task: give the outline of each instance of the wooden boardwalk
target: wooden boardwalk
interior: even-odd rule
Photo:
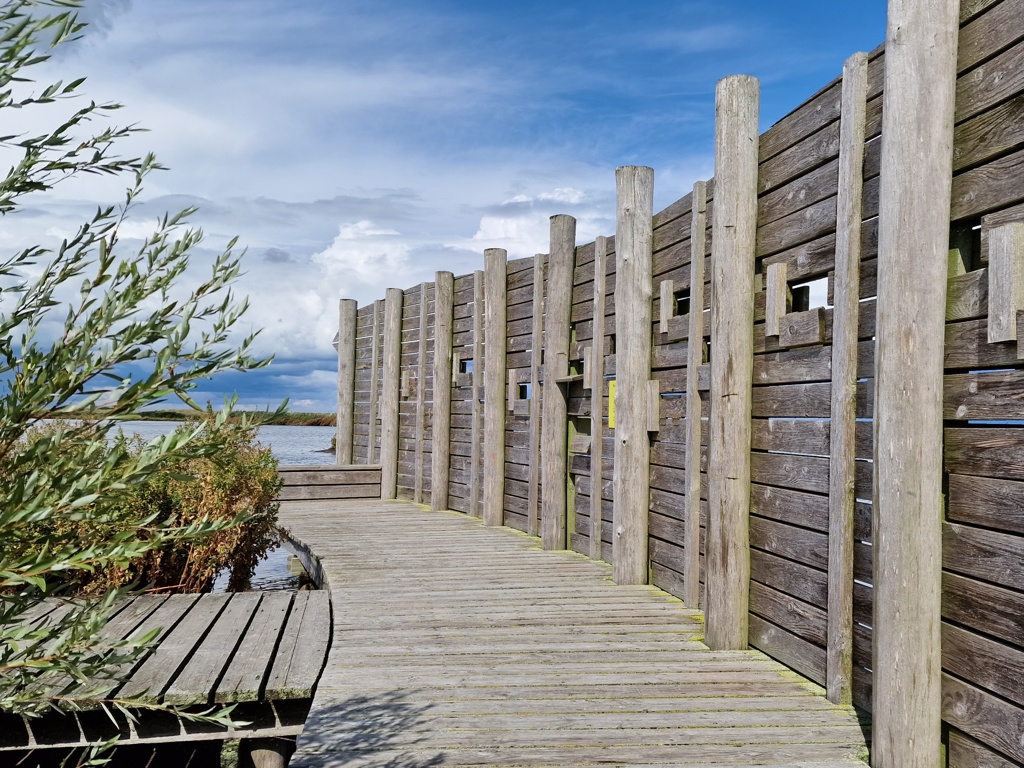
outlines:
[[[283,502],[281,521],[320,558],[331,592],[335,618],[333,646],[292,766],[423,768],[427,766],[743,765],[832,766],[864,765],[865,734],[852,709],[828,705],[819,689],[758,652],[711,652],[702,643],[702,616],[656,588],[614,586],[608,566],[569,553],[541,551],[534,539],[454,513],[432,513],[410,503],[369,501]]]

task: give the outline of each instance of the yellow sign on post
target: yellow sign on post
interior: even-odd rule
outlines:
[[[615,408],[616,386],[616,379],[611,379],[608,383],[609,395],[608,418],[608,426],[611,430],[615,428]]]

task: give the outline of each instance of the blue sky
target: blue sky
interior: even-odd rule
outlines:
[[[152,150],[171,170],[152,177],[127,233],[142,236],[160,213],[196,203],[209,246],[201,261],[236,234],[249,249],[239,290],[252,298],[248,323],[263,330],[258,351],[277,356],[269,369],[215,380],[197,396],[219,402],[234,389],[243,405],[259,408],[290,397],[293,410],[334,410],[335,362],[332,346],[338,297],[356,298],[361,305],[384,294],[384,288],[413,286],[442,268],[464,273],[481,267],[484,247],[505,247],[513,258],[547,250],[547,218],[559,212],[577,216],[580,243],[614,231],[614,168],[627,163],[654,166],[656,210],[684,195],[696,180],[713,176],[714,89],[718,78],[739,73],[757,76],[762,82],[762,131],[836,76],[850,53],[874,48],[885,36],[885,2],[609,1],[489,3],[448,0],[86,0],[86,14],[93,23],[84,40],[58,55],[37,78],[87,76],[86,96],[126,104],[118,119],[148,127],[124,153]],[[7,218],[0,242],[7,251],[24,242],[55,241],[101,202],[118,202],[123,182],[89,180],[32,200],[30,215]]]

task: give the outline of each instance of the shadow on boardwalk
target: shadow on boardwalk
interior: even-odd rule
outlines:
[[[425,717],[432,708],[432,704],[414,704],[408,701],[410,691],[394,690],[372,696],[356,696],[340,701],[321,704],[307,721],[305,732],[299,739],[300,750],[291,761],[290,766],[372,766],[376,768],[431,768],[445,763],[445,752],[413,752],[427,734],[427,722]]]

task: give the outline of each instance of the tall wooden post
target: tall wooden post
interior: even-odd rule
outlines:
[[[507,254],[504,249],[486,249],[485,254],[485,309],[484,422],[483,481],[483,502],[482,517],[485,525],[500,526],[504,521],[505,430],[506,412],[505,386],[506,378],[506,310]]]
[[[878,290],[876,336],[873,543],[874,595],[873,650],[873,764],[882,768],[934,768],[941,759],[941,657],[940,648],[942,484],[943,433],[942,428],[943,363],[959,0],[890,0],[887,32],[880,189]]]
[[[380,415],[380,366],[382,317],[384,300],[375,300],[373,314],[371,357],[370,401],[369,426],[369,434],[367,452],[367,464],[372,465],[379,463],[379,455],[377,451],[379,419]]]
[[[341,465],[353,464],[354,410],[357,301],[350,299],[340,299],[339,306],[338,370],[338,382],[336,434],[336,464]]]
[[[482,517],[481,488],[483,453],[482,401],[484,397],[483,378],[484,354],[484,307],[485,303],[484,282],[484,272],[479,270],[474,272],[473,330],[473,365],[471,375],[471,442],[469,515]]]
[[[653,197],[653,168],[627,165],[616,170],[617,203],[616,252],[616,406],[613,538],[613,578],[617,584],[645,584],[648,579],[648,538],[650,451],[648,428],[652,335]]]
[[[707,187],[705,182],[697,182],[692,191],[690,305],[687,358],[685,503],[686,507],[684,527],[683,602],[689,607],[698,608],[700,592],[701,449],[702,403],[699,388],[699,369],[704,363],[704,303]]]
[[[712,309],[710,448],[708,479],[709,521],[706,564],[707,568],[706,642],[713,650],[746,649],[748,641],[748,614],[750,569],[749,522],[754,286],[754,263],[757,209],[759,83],[750,76],[731,76],[719,82],[716,95],[715,182],[712,230]]]
[[[593,350],[591,356],[592,370],[585,370],[584,374],[589,377],[591,390],[590,529],[590,558],[596,560],[602,559],[603,505],[603,464],[604,410],[603,399],[605,358],[604,353],[606,301],[606,266],[608,251],[607,237],[597,237],[595,241],[593,312]]]
[[[431,508],[436,511],[448,509],[450,470],[451,394],[454,309],[454,277],[451,272],[440,271],[435,274],[435,304],[434,337],[431,468]]]
[[[540,534],[540,513],[539,509],[541,426],[541,363],[543,344],[544,312],[545,255],[537,254],[534,259],[534,281],[532,330],[531,343],[531,380],[529,430],[529,443],[530,469],[528,495],[528,533],[534,537]]]
[[[844,66],[840,136],[840,157],[835,267],[832,362],[829,509],[829,536],[827,678],[828,698],[835,703],[849,704],[852,700],[853,586],[854,550],[856,401],[863,178],[863,163],[866,129],[867,54],[857,53]]]
[[[425,444],[426,388],[426,352],[428,329],[428,302],[427,297],[428,283],[424,282],[420,286],[420,309],[418,335],[417,356],[416,408],[415,415],[416,426],[415,455],[414,502],[420,505],[423,501],[424,485]]]
[[[382,470],[381,499],[395,499],[397,493],[401,350],[401,330],[404,293],[401,289],[389,288],[386,293],[384,316],[384,323],[382,388],[380,400],[381,426],[381,464]]]
[[[576,219],[566,215],[555,215],[550,219],[550,248],[548,268],[544,355],[542,438],[541,460],[544,501],[541,513],[541,530],[542,546],[546,549],[565,549],[567,541],[566,521],[567,515],[567,390],[558,384],[558,379],[567,376],[568,372],[573,275],[575,262]]]

